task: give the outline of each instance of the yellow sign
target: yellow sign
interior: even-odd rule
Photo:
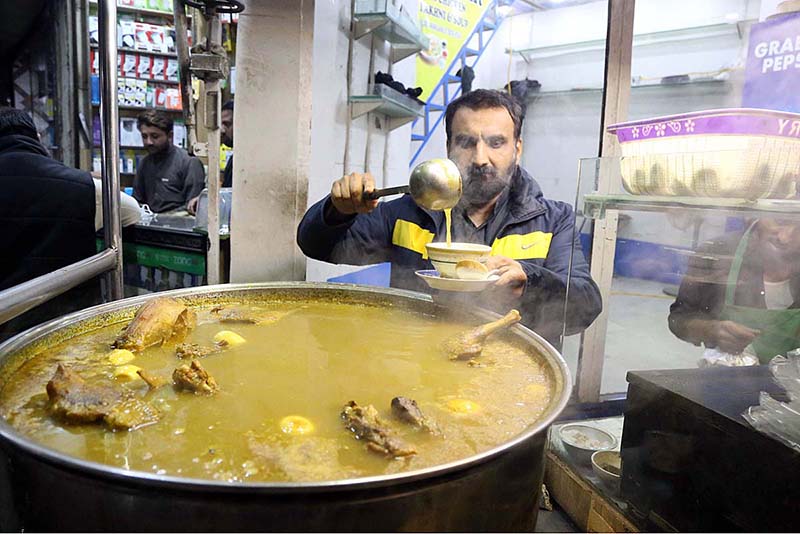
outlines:
[[[416,85],[423,88],[422,99],[427,101],[432,92],[454,60],[491,2],[490,0],[419,0],[419,23],[422,31],[430,40],[430,48],[417,54],[417,66]],[[477,37],[474,45],[477,49]]]

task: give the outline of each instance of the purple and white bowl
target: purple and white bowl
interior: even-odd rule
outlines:
[[[622,123],[609,126],[607,131],[616,134],[621,146],[621,172],[623,185],[628,192],[635,194],[741,198],[787,198],[796,195],[796,183],[800,174],[800,114],[768,110],[743,108],[710,110]]]

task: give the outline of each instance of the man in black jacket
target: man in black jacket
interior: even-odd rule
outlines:
[[[3,252],[0,256],[0,290],[4,290],[88,257],[96,253],[94,220],[95,210],[95,189],[90,173],[70,168],[51,158],[39,139],[34,123],[24,111],[11,108],[0,108],[0,225],[4,238]],[[0,326],[0,340],[47,320],[100,302],[99,281],[94,279]]]

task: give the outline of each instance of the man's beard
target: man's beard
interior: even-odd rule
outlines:
[[[510,183],[516,167],[516,161],[503,171],[499,171],[493,167],[489,166],[478,166],[472,165],[462,177],[463,181],[463,185],[462,196],[459,204],[465,207],[470,207],[479,208],[485,206],[499,195]]]

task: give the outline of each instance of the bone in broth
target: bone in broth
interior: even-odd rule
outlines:
[[[22,434],[46,446],[72,456],[124,469],[176,476],[227,481],[318,481],[397,473],[457,460],[499,445],[518,435],[543,415],[553,393],[553,377],[539,358],[500,333],[488,338],[480,355],[470,361],[452,360],[442,350],[443,342],[471,327],[397,309],[336,302],[278,303],[230,310],[196,309],[196,326],[187,320],[184,340],[153,331],[137,339],[130,325],[127,340],[118,338],[122,324],[101,328],[45,350],[19,367],[0,392],[0,415]],[[127,399],[111,414],[109,406]]]

